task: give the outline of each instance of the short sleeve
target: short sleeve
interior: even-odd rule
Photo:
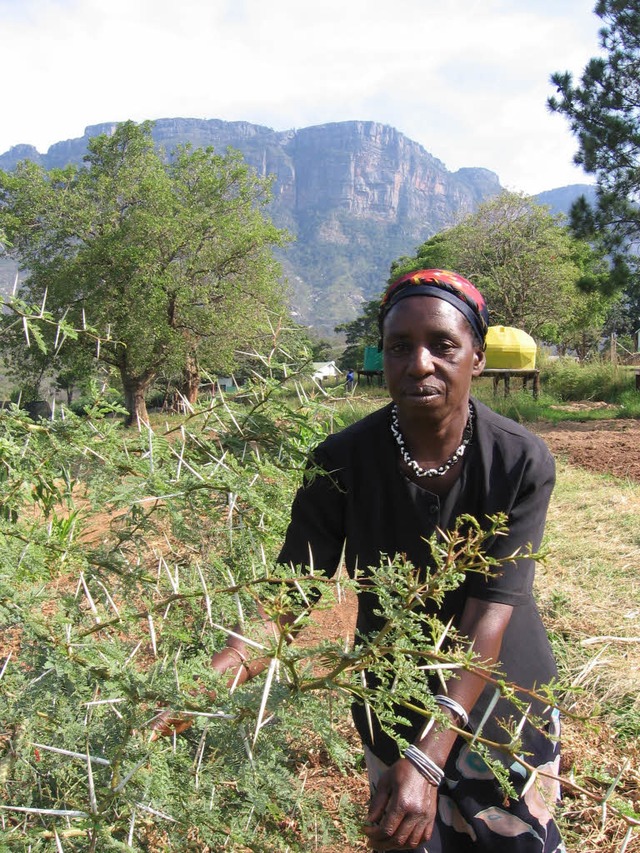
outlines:
[[[513,498],[507,513],[508,534],[503,536],[496,536],[486,550],[487,555],[496,558],[504,558],[516,554],[537,553],[542,542],[550,498],[555,482],[555,463],[545,444],[536,442],[528,457],[513,491]],[[493,576],[472,575],[468,580],[468,595],[482,599],[516,606],[530,602],[535,572],[535,560],[527,557],[505,563]]]

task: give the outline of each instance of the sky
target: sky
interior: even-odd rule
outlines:
[[[349,120],[371,120],[390,125],[417,142],[453,172],[462,167],[484,167],[496,173],[505,188],[532,194],[570,184],[593,181],[571,162],[577,146],[564,116],[550,113],[545,102],[554,92],[549,76],[555,71],[571,71],[578,79],[587,61],[599,53],[598,31],[602,23],[593,13],[593,0],[255,0],[0,0],[0,154],[19,143],[33,144],[43,154],[53,143],[82,136],[86,126],[107,122],[182,117],[246,121],[282,130]]]

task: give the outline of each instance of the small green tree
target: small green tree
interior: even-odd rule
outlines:
[[[0,173],[0,225],[12,247],[3,251],[18,258],[27,275],[20,292],[30,300],[43,301],[55,316],[67,315],[78,328],[88,322],[101,331],[101,347],[90,344],[97,360],[118,369],[131,422],[146,417],[145,393],[161,370],[182,372],[185,396],[192,402],[197,392],[201,362],[228,371],[239,343],[246,345],[268,331],[268,313],[282,311],[286,295],[278,281],[279,269],[272,256],[270,247],[284,243],[284,235],[264,215],[270,184],[248,168],[238,153],[215,154],[212,149],[179,148],[169,158],[154,150],[150,125],[126,122],[112,134],[91,139],[85,165],[46,172],[33,163],[21,162],[14,173]]]
[[[455,269],[456,264],[452,249],[449,229],[434,235],[418,248],[415,257],[403,256],[392,262],[390,270],[390,280],[404,273],[417,269]]]
[[[454,227],[435,236],[419,247],[415,259],[402,258],[391,267],[394,275],[417,268],[443,267],[453,269],[472,279],[486,297],[492,324],[518,327],[532,335],[563,346],[574,346],[580,317],[596,335],[604,322],[609,301],[606,297],[597,304],[584,293],[594,291],[594,283],[607,278],[609,269],[599,254],[584,241],[577,240],[566,227],[563,217],[552,215],[547,207],[538,204],[530,197],[516,193],[506,192],[480,206],[476,212]],[[585,301],[590,311],[584,311]]]

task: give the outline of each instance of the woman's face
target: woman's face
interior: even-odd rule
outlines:
[[[465,417],[472,377],[481,375],[485,362],[484,353],[475,340],[470,325],[462,313],[449,303],[436,297],[416,295],[401,299],[387,314],[383,327],[383,353],[384,371],[388,389],[401,414],[409,415],[423,412],[443,417],[458,411]]]

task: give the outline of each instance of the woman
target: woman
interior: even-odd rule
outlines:
[[[421,270],[392,281],[382,300],[379,317],[386,383],[393,403],[324,441],[314,453],[314,463],[332,475],[312,477],[298,492],[279,561],[333,573],[344,551],[348,570],[380,564],[381,555],[405,554],[415,566],[429,566],[427,541],[437,528],[450,529],[459,515],[470,514],[480,521],[501,511],[508,515],[509,535],[495,538],[487,549],[498,559],[539,548],[554,477],[554,463],[545,445],[528,431],[470,398],[471,381],[482,373],[488,316],[484,298],[469,281],[447,270]],[[363,742],[373,792],[365,832],[375,850],[466,851],[555,851],[563,848],[551,815],[549,791],[543,796],[541,775],[522,797],[508,802],[489,769],[452,729],[424,731],[424,719],[417,714],[401,732],[413,746],[401,755],[395,741],[376,724],[367,724],[364,707],[354,706],[354,719]],[[524,557],[490,578],[470,574],[458,589],[446,595],[437,612],[442,623],[452,622],[471,643],[479,660],[498,663],[507,680],[531,690],[552,680],[556,672],[550,648],[532,596],[534,561]],[[435,698],[457,727],[477,726],[494,695],[481,676],[466,672],[448,682],[449,693]],[[557,744],[528,723],[521,734],[528,761],[548,771],[557,766]],[[358,631],[366,635],[380,626],[372,594],[359,594]],[[498,722],[514,711],[501,699],[483,728],[483,735],[497,742],[506,738]],[[214,662],[219,670],[235,664],[247,652],[235,638]],[[509,758],[512,783],[522,791],[527,773],[519,762]],[[549,734],[555,734],[556,716],[548,715]],[[424,687],[440,694],[437,682]]]

